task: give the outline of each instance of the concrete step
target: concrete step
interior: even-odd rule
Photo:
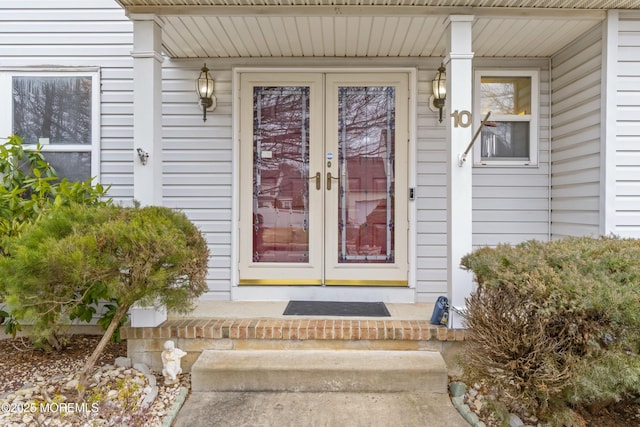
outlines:
[[[191,368],[192,392],[230,391],[241,392],[253,391],[326,392],[416,392],[447,393],[447,367],[439,352],[420,351],[329,350],[205,350]]]

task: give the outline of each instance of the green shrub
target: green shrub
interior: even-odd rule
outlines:
[[[467,323],[469,338],[462,360],[466,373],[472,381],[482,381],[497,389],[504,400],[515,402],[544,420],[565,419],[574,405],[595,405],[623,399],[627,394],[640,394],[640,241],[608,237],[598,238],[572,238],[548,242],[529,241],[516,246],[500,245],[495,248],[481,248],[463,258],[462,265],[474,273],[478,284],[476,290],[467,301]]]
[[[33,323],[33,333],[50,341],[57,335],[57,329],[68,319],[91,320],[99,302],[106,301],[113,304],[107,329],[97,349],[99,353],[125,317],[128,310],[134,303],[161,304],[172,310],[187,311],[191,308],[190,303],[207,289],[206,278],[209,251],[203,236],[184,214],[162,207],[150,207],[93,206],[75,205],[56,209],[24,228],[21,235],[7,239],[6,256],[0,259],[0,277],[6,277],[6,289],[7,301],[17,319],[27,319]],[[95,351],[87,363],[98,359]]]
[[[207,268],[208,250],[203,238],[197,229],[183,214],[161,207],[129,208],[117,206],[91,207],[78,205],[58,208],[24,229],[21,235],[7,240],[7,255],[0,263],[0,274],[6,277],[7,301],[17,319],[33,321],[34,333],[47,337],[69,318],[90,321],[95,313],[98,303],[105,301],[128,307],[140,300],[147,303],[161,303],[173,309],[185,309],[184,305],[206,290],[205,277]]]
[[[66,178],[60,179],[56,172],[43,156],[39,145],[33,150],[25,150],[20,137],[13,135],[0,145],[0,257],[5,255],[4,245],[5,239],[19,235],[26,226],[35,221],[52,209],[73,204],[81,204],[91,206],[109,205],[112,200],[106,198],[108,189],[99,184],[93,184],[92,178],[82,182],[70,182]],[[6,318],[5,332],[15,335],[21,328],[19,321],[9,312],[3,310],[0,317]],[[0,278],[0,302],[5,300],[5,280]]]
[[[111,200],[105,199],[108,189],[99,184],[93,184],[92,179],[82,182],[70,182],[66,178],[60,179],[56,172],[46,160],[41,151],[41,147],[37,146],[35,150],[25,150],[20,137],[12,135],[0,147],[0,237],[18,235],[24,226],[36,220],[47,211],[53,208],[73,204],[96,205],[110,204]],[[2,245],[0,241],[0,255],[2,251]]]

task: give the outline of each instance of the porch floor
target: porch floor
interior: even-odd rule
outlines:
[[[464,341],[465,331],[431,325],[430,319],[434,303],[386,303],[391,317],[369,317],[297,316],[283,315],[288,301],[264,302],[213,301],[200,301],[192,312],[185,314],[169,313],[168,319],[157,327],[123,328],[121,332],[124,339],[168,339],[172,338],[193,339],[202,338],[206,339],[267,340],[336,340],[340,341],[379,340],[422,341]]]

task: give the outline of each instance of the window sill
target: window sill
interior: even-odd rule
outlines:
[[[538,168],[540,164],[527,161],[512,161],[507,160],[503,161],[474,162],[472,167],[483,168],[511,168],[515,167],[522,168]]]

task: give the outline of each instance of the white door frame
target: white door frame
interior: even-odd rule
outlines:
[[[407,235],[408,287],[346,287],[324,286],[238,286],[239,278],[239,250],[240,175],[240,75],[247,72],[258,73],[289,73],[293,72],[330,73],[407,73],[409,82],[408,97],[408,173],[407,181],[409,188],[416,188],[416,149],[415,136],[416,93],[417,69],[407,67],[385,67],[381,68],[371,67],[366,68],[334,67],[239,67],[233,69],[233,183],[232,226],[231,291],[232,300],[283,300],[298,299],[319,300],[415,302],[416,264],[416,247],[415,203],[409,201],[407,210],[409,229]]]
[[[325,109],[327,117],[338,117],[339,87],[394,87],[396,91],[395,102],[395,135],[396,141],[393,155],[395,159],[395,197],[394,211],[396,244],[393,263],[343,263],[338,261],[338,255],[331,252],[337,250],[340,245],[338,239],[338,191],[325,191],[326,215],[325,244],[327,248],[325,263],[325,285],[340,285],[347,284],[369,286],[408,286],[408,261],[407,256],[408,222],[408,178],[405,166],[409,159],[408,152],[408,100],[404,97],[408,92],[408,75],[404,73],[360,73],[356,75],[347,73],[333,73],[325,75]],[[339,133],[338,121],[326,119],[325,151],[338,153],[339,149],[338,137]],[[345,171],[339,172],[339,160],[335,159],[330,169],[336,176]],[[345,182],[344,188],[349,187]]]

